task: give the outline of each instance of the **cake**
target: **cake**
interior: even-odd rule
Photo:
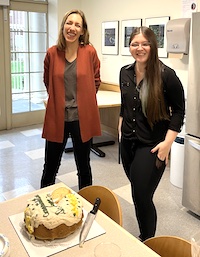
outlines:
[[[64,238],[71,234],[75,231],[80,227],[82,223],[83,213],[82,203],[77,193],[71,193],[71,191],[65,187],[61,187],[56,189],[51,193],[43,193],[35,195],[33,198],[28,200],[27,206],[24,212],[24,217],[25,227],[28,233],[38,239],[45,240],[52,240],[57,239]]]

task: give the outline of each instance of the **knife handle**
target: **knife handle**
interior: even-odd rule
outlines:
[[[90,213],[95,214],[96,214],[99,208],[101,201],[101,199],[100,198],[96,198],[93,208]]]

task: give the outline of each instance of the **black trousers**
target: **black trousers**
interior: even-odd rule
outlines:
[[[127,140],[122,137],[121,144],[121,153],[122,163],[126,174],[131,183],[132,195],[133,200],[137,219],[140,231],[140,237],[142,241],[155,235],[157,220],[157,215],[155,206],[153,202],[153,196],[156,189],[163,174],[165,167],[165,162],[157,159],[157,153],[151,153],[151,150],[153,147],[142,144],[137,140]],[[159,162],[160,166],[158,169],[155,162]]]
[[[78,181],[79,189],[92,184],[92,176],[90,162],[90,154],[91,140],[83,143],[81,139],[79,123],[77,120],[72,122],[65,122],[64,137],[62,143],[52,142],[46,140],[45,151],[45,160],[43,172],[41,180],[41,187],[45,187],[54,184],[61,162],[61,160],[69,135],[71,135],[73,145],[73,149],[75,161],[77,168]]]

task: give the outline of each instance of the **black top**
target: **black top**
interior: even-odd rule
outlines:
[[[158,122],[154,125],[152,130],[147,121],[147,119],[142,112],[142,108],[138,90],[137,91],[136,86],[135,63],[132,64],[122,67],[120,73],[121,104],[120,116],[124,117],[123,118],[122,127],[122,137],[132,140],[133,139],[137,139],[141,142],[152,146],[164,140],[166,133],[168,129],[178,132],[180,132],[183,123],[185,111],[185,102],[183,86],[182,85],[174,70],[163,64],[162,65],[163,92],[167,110],[169,114],[171,109],[170,121],[163,120]]]

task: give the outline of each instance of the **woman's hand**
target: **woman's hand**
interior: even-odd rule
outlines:
[[[169,153],[171,148],[171,144],[166,142],[167,141],[163,141],[161,142],[154,147],[151,151],[153,153],[158,152],[157,155],[158,159],[162,161],[165,161],[166,166],[167,165],[169,157]]]
[[[165,140],[156,145],[151,151],[153,153],[158,152],[157,155],[158,159],[162,160],[160,161],[165,161],[166,166],[168,164],[169,154],[171,147],[172,144],[176,137],[178,133],[178,132],[170,130],[168,130],[166,135]]]

